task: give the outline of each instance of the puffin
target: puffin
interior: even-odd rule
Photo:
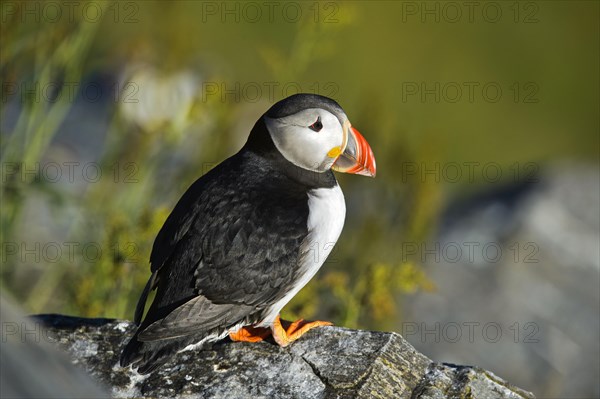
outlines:
[[[332,324],[325,321],[283,321],[279,315],[281,309],[302,289],[321,267],[332,250],[343,228],[346,210],[344,197],[333,171],[375,177],[376,165],[372,149],[363,136],[351,124],[341,106],[334,100],[317,94],[299,93],[277,102],[258,119],[240,151],[216,166],[193,183],[179,200],[155,239],[150,256],[151,274],[136,307],[134,318],[137,329],[120,356],[121,367],[131,366],[141,374],[151,373],[177,353],[229,338],[233,341],[256,342],[272,338],[281,348],[289,345],[313,328]],[[144,312],[149,293],[155,289],[156,295],[144,317]]]

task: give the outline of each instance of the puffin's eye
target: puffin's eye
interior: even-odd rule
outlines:
[[[323,127],[322,122],[321,124],[321,119],[319,116],[316,121],[311,125],[308,127],[312,130],[316,132],[320,132]]]

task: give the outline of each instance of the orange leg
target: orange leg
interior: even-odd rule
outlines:
[[[234,333],[229,333],[229,336],[232,341],[251,342],[259,342],[265,339],[271,335],[271,331],[267,328],[263,328],[248,326],[246,326]]]
[[[295,341],[308,331],[316,327],[334,325],[330,322],[324,321],[319,321],[307,322],[302,319],[297,320],[289,325],[286,330],[282,325],[281,319],[278,315],[273,323],[272,330],[273,338],[279,346],[284,347]]]

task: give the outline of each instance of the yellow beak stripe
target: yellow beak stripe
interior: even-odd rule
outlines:
[[[340,146],[335,146],[337,147],[332,148],[327,154],[328,157],[333,158],[337,158],[342,152],[342,150]]]

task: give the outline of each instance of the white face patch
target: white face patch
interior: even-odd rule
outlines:
[[[324,109],[310,108],[282,118],[274,119],[265,117],[265,122],[270,135],[277,149],[286,159],[297,166],[312,171],[323,172],[330,169],[336,158],[331,156],[335,152],[336,146],[340,151],[343,144],[343,129],[337,117]],[[309,127],[319,120],[322,125],[321,131],[316,132]]]

